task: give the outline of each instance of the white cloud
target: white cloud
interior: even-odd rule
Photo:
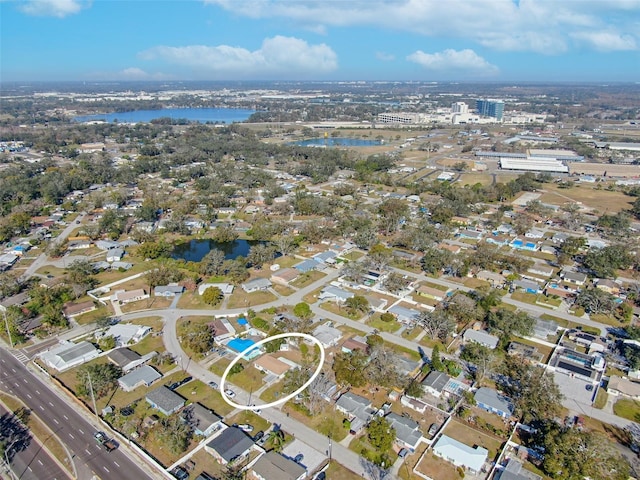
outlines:
[[[611,51],[623,51],[636,50],[638,46],[635,38],[630,35],[621,35],[615,32],[599,32],[589,31],[587,32],[580,32],[572,34],[572,38],[584,43],[589,46],[597,50],[606,52]]]
[[[28,0],[20,4],[20,10],[27,14],[37,16],[51,16],[60,18],[79,13],[83,8],[87,8],[90,4],[90,1],[82,0]]]
[[[301,28],[318,28],[318,24],[328,27],[375,26],[395,31],[403,31],[430,37],[442,36],[470,40],[490,48],[512,51],[532,51],[545,54],[555,54],[564,52],[569,48],[572,34],[586,30],[618,32],[623,39],[627,35],[635,35],[640,11],[640,0],[431,0],[259,0],[203,0],[208,4],[251,18],[282,18],[291,20]],[[599,48],[598,42],[591,42],[590,47]]]
[[[137,67],[130,67],[119,71],[94,71],[87,74],[87,78],[99,80],[139,81],[152,80],[168,80],[173,79],[173,76],[159,72],[151,73]]]
[[[140,53],[141,58],[147,60],[159,59],[168,63],[189,67],[198,72],[216,75],[235,75],[242,78],[265,78],[285,74],[300,73],[304,76],[331,72],[337,69],[337,56],[333,50],[325,44],[309,45],[306,41],[290,37],[277,36],[265,39],[258,50],[252,51],[244,48],[225,45],[212,46],[194,45],[178,47],[158,46]]]
[[[439,72],[469,73],[487,75],[498,73],[498,68],[490,63],[470,49],[466,49],[458,51],[451,49],[447,49],[443,51],[435,53],[426,53],[419,50],[407,56],[407,60],[418,64],[430,71]]]

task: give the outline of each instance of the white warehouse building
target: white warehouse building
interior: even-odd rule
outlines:
[[[535,157],[537,158],[500,157],[500,168],[506,170],[513,170],[534,171],[547,172],[568,173],[568,167],[563,162],[553,158]]]

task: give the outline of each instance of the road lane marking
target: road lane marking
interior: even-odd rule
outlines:
[[[14,382],[14,385],[17,387],[21,386],[16,382]]]
[[[11,369],[13,373],[17,373],[15,369],[13,368],[11,368]]]
[[[38,395],[40,395],[40,392],[37,390],[35,390],[35,393]]]
[[[84,432],[80,429],[78,429],[81,435],[82,433],[84,436]]]
[[[0,359],[2,362],[2,363],[6,363],[4,359]]]
[[[91,452],[87,449],[85,449],[85,452],[89,455],[91,455]]]
[[[115,463],[116,467],[120,468],[120,465],[116,462],[114,460],[114,465]]]
[[[52,407],[54,407],[54,405],[50,402],[47,403]]]
[[[75,437],[70,433],[67,434],[73,439],[75,439]]]
[[[54,418],[53,421],[57,424],[55,425],[59,425],[59,421],[58,423],[57,419]]]
[[[27,393],[27,397],[30,399],[32,399],[32,396],[31,395]]]
[[[38,463],[42,466],[43,466],[43,463],[38,459],[37,458]]]
[[[45,410],[42,405],[39,405],[39,407],[42,411],[46,411]]]
[[[28,384],[28,382],[26,378],[23,378],[24,383]]]
[[[108,468],[105,466],[103,466],[103,468],[108,474],[110,472]]]
[[[63,415],[63,418],[65,418],[65,420],[69,420],[67,416],[65,415]]]

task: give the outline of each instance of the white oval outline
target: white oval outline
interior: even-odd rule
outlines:
[[[253,411],[258,409],[274,407],[286,402],[300,393],[310,385],[320,373],[325,360],[325,351],[323,346],[319,340],[311,335],[298,332],[291,332],[274,335],[266,338],[246,348],[242,351],[238,353],[231,363],[226,368],[221,379],[219,388],[223,400],[232,407],[243,410],[249,410]],[[298,337],[312,341],[319,346],[320,352],[320,360],[315,371],[308,381],[303,384],[299,389],[285,397],[273,402],[267,404],[253,405],[241,405],[236,403],[229,399],[225,392],[225,380],[233,366],[248,352],[268,342],[289,337]]]

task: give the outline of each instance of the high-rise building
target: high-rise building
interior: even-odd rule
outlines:
[[[452,113],[468,113],[468,105],[464,102],[454,102],[456,103],[452,103],[451,107]]]
[[[491,100],[486,99],[482,100],[476,100],[476,112],[482,115],[495,118],[499,121],[502,121],[504,109],[504,102],[500,100]]]

